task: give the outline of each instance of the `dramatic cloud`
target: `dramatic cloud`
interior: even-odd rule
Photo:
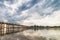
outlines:
[[[8,22],[21,24],[26,25],[42,25],[47,26],[47,25],[51,26],[55,26],[56,24],[56,26],[60,25],[60,18],[59,20],[60,16],[60,0],[0,0],[0,21]]]

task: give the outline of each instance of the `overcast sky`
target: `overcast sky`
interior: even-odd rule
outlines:
[[[26,25],[38,25],[51,26],[59,26],[60,24],[60,0],[0,0],[0,21],[6,22],[15,23]]]

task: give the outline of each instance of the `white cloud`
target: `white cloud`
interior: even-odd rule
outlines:
[[[24,10],[26,11],[22,11],[22,14],[19,16],[27,16],[28,14],[28,10]]]
[[[29,17],[22,21],[22,24],[27,25],[32,25],[39,24],[41,18],[42,18],[38,13],[34,12],[35,13],[31,13],[30,12]],[[37,22],[37,20],[38,20],[38,21]]]
[[[60,16],[60,10],[56,11],[53,12],[54,8],[51,6],[44,8],[43,8],[45,1],[42,1],[42,3],[39,3],[37,4],[28,11],[28,12],[30,16],[31,17],[29,17],[24,20],[23,20],[22,24],[27,25],[38,25],[51,26],[59,26],[60,24],[60,18],[59,20]],[[43,15],[45,16],[41,16],[41,14]],[[50,3],[51,3],[51,2],[50,1]],[[37,7],[36,8],[36,6],[37,6]],[[48,15],[47,16],[47,14],[48,14]]]
[[[46,26],[47,25],[53,26],[53,25],[60,25],[60,19],[59,18],[60,18],[60,14],[59,13],[60,13],[60,11],[55,11],[53,12],[54,8],[52,6],[48,6],[48,5],[50,5],[53,0],[52,0],[49,2],[49,0],[46,2],[46,0],[43,0],[43,1],[42,0],[37,3],[35,5],[33,5],[33,7],[29,8],[26,10],[24,9],[23,11],[21,11],[17,8],[20,7],[23,3],[26,3],[27,5],[25,6],[26,8],[27,6],[29,7],[31,4],[27,4],[28,3],[31,2],[32,0],[15,0],[13,4],[10,4],[9,2],[6,1],[4,1],[4,3],[1,3],[4,4],[5,6],[4,8],[0,8],[0,12],[1,14],[0,15],[2,15],[2,18],[4,18],[7,17],[8,19],[4,19],[8,21],[9,17],[8,18],[6,14],[8,14],[8,16],[12,16],[10,17],[11,20],[15,20],[15,22],[20,23],[20,24],[25,24],[25,25],[45,25]],[[18,9],[20,12],[17,12]],[[48,1],[49,3],[47,4]],[[49,15],[47,15],[48,13]],[[48,6],[48,7],[47,6]],[[3,12],[4,11],[4,12]]]
[[[10,14],[13,15],[16,13],[16,9],[17,11],[19,6],[20,7],[23,3],[27,2],[26,3],[32,0],[14,0],[14,2],[15,3],[11,4],[7,1],[3,1],[5,2],[3,4],[7,7],[9,8],[7,9],[11,8],[12,9],[11,11],[10,9]],[[8,11],[9,11],[9,10],[8,10]]]
[[[36,15],[39,13],[35,14],[29,18],[23,21],[23,24],[28,25],[41,25],[48,26],[46,25],[51,26],[56,26],[54,25],[59,26],[60,24],[60,10],[58,11],[56,11],[51,14],[53,15],[49,15],[43,18],[39,18],[40,16],[41,15]],[[37,18],[38,18],[38,19],[37,20]]]
[[[4,5],[13,9],[16,9],[24,3],[26,2],[26,3],[32,0],[14,0],[14,3],[13,4],[9,4],[9,2],[5,1],[4,0]]]
[[[44,23],[44,25],[55,26],[53,25],[59,26],[60,24],[60,18],[59,20],[60,16],[60,10],[58,11],[52,12],[54,13],[50,16],[48,16],[42,19],[41,22],[42,26]]]
[[[51,13],[54,9],[51,7],[47,7],[49,8],[45,8],[42,12],[46,14]]]

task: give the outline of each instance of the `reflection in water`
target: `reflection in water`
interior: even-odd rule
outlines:
[[[57,30],[53,29],[50,29],[46,30],[48,29],[45,29],[41,30],[35,30],[37,31],[33,30],[28,30],[21,32],[13,34],[7,35],[2,37],[1,40],[60,40],[60,30],[56,29]]]
[[[37,31],[31,30],[27,30],[22,33],[26,36],[30,36],[34,38],[34,40],[39,40],[37,39],[41,40],[60,40],[60,30],[58,29],[54,30],[56,29],[50,29],[46,30],[48,29],[45,29],[41,30],[35,30]],[[41,38],[42,39],[40,39],[40,38]]]

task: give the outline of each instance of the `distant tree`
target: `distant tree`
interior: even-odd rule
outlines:
[[[37,26],[38,25],[34,25],[34,30],[36,30]]]

